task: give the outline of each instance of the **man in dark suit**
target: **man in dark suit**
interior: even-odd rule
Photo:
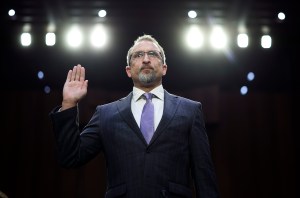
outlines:
[[[88,82],[85,78],[85,68],[79,64],[69,71],[64,85],[62,105],[56,108],[50,113],[52,120],[59,153],[59,161],[63,166],[68,168],[82,166],[96,156],[99,152],[103,152],[106,160],[107,168],[107,187],[106,198],[117,197],[142,198],[177,197],[193,197],[192,177],[196,196],[200,198],[214,198],[219,197],[214,169],[211,157],[209,142],[206,132],[201,103],[170,94],[162,87],[162,78],[167,72],[166,60],[164,50],[152,36],[144,35],[137,38],[133,45],[128,51],[126,71],[128,77],[132,78],[134,86],[132,92],[126,97],[108,104],[97,106],[96,111],[87,125],[80,131],[78,123],[78,111],[77,104],[87,93]],[[145,104],[150,104],[152,115],[144,120],[143,115],[145,113],[143,109]],[[144,121],[148,122],[149,133],[145,135],[142,129]],[[152,99],[146,102],[144,93],[151,93]]]

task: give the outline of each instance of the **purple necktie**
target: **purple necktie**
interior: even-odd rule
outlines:
[[[149,93],[145,93],[144,95],[146,100],[146,102],[143,108],[143,109],[141,117],[140,128],[142,132],[147,143],[149,144],[150,141],[154,132],[154,106],[151,100],[152,100],[152,98],[153,94]]]

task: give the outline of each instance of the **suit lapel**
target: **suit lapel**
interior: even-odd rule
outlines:
[[[117,107],[119,112],[121,116],[126,122],[130,127],[143,142],[147,145],[147,143],[144,138],[134,118],[131,109],[131,107],[132,91],[129,95],[124,98],[120,99],[117,103]]]
[[[169,94],[165,89],[164,94],[164,106],[163,115],[161,120],[151,140],[149,144],[150,145],[162,134],[165,128],[166,128],[173,118],[180,102],[180,101],[177,96]]]

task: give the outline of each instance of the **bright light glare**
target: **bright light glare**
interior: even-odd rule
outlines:
[[[244,34],[239,34],[237,38],[237,43],[240,48],[246,48],[248,45],[248,35],[243,33]]]
[[[228,42],[227,37],[224,31],[221,27],[217,26],[213,28],[210,38],[210,40],[212,47],[216,48],[217,49],[224,49],[226,47],[227,43]]]
[[[31,43],[31,34],[29,33],[22,33],[21,36],[21,44],[24,46],[29,46]]]
[[[39,71],[37,75],[39,79],[43,79],[44,77],[44,73],[41,71]]]
[[[242,95],[246,95],[248,92],[248,87],[246,86],[242,86],[240,90],[240,92]]]
[[[272,44],[272,40],[270,36],[269,35],[265,35],[261,37],[261,46],[264,48],[270,48]]]
[[[200,29],[196,26],[192,26],[189,30],[186,36],[186,41],[188,46],[195,49],[198,48],[202,47],[203,45],[203,35]]]
[[[45,38],[45,42],[47,46],[51,46],[55,45],[56,41],[56,37],[55,33],[47,33]]]
[[[107,13],[106,12],[105,10],[101,10],[98,12],[98,16],[102,18],[103,17],[105,17]]]
[[[97,25],[99,26],[96,26],[93,30],[91,34],[90,39],[91,44],[95,47],[102,47],[106,44],[107,40],[107,35],[105,31],[103,26]]]
[[[189,19],[190,18],[196,18],[197,17],[197,13],[194,11],[192,10],[188,12]]]
[[[252,72],[250,72],[247,74],[247,78],[249,82],[250,81],[254,80],[255,76],[256,75]]]
[[[83,37],[82,33],[78,27],[74,26],[69,32],[67,35],[67,42],[71,47],[75,47],[75,48],[80,46],[82,43]]]
[[[278,15],[278,19],[283,20],[285,19],[285,14],[283,12],[279,12]]]
[[[11,9],[10,9],[8,13],[9,16],[14,16],[15,14],[15,10]]]

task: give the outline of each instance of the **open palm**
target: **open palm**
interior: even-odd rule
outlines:
[[[69,70],[63,89],[63,104],[62,102],[63,109],[69,108],[75,106],[87,93],[88,82],[85,78],[85,68],[80,65],[76,65],[78,66],[74,66],[73,70]]]

